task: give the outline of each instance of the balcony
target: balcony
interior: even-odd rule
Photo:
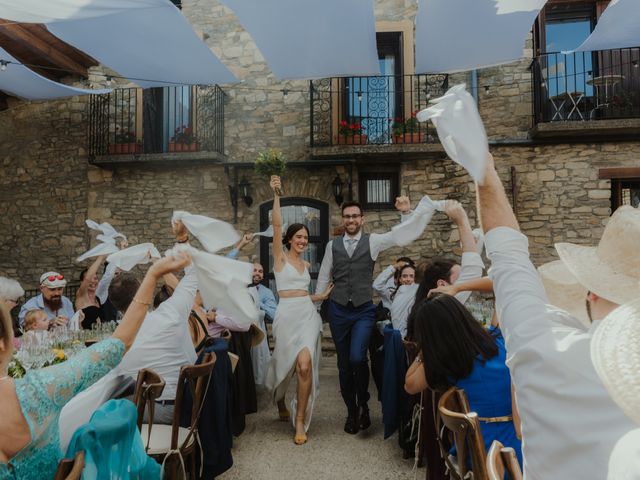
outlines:
[[[577,52],[569,54],[555,53],[546,54],[534,58],[532,65],[533,90],[534,94],[533,114],[535,125],[533,134],[538,137],[588,135],[602,136],[637,135],[640,131],[640,48],[633,48],[586,52]]]
[[[108,94],[92,96],[89,106],[88,145],[90,157],[95,164],[102,165],[137,162],[190,161],[224,160],[224,93],[219,86],[177,86],[142,90],[137,88],[117,89]]]
[[[418,123],[415,118],[415,112],[425,108],[430,100],[444,94],[448,87],[448,75],[391,75],[386,76],[351,77],[347,78],[327,78],[310,82],[310,113],[312,154],[317,157],[328,155],[335,156],[363,153],[384,153],[421,152],[440,147],[435,129],[431,123]]]

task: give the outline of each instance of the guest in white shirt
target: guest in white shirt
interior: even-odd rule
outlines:
[[[412,287],[413,297],[409,306],[409,312],[416,302],[427,298],[429,291],[441,286],[451,285],[481,278],[483,273],[484,267],[468,217],[462,205],[457,201],[448,200],[445,204],[445,212],[458,228],[462,252],[460,264],[450,259],[436,258],[427,263],[418,266],[418,274],[421,279],[419,284]],[[456,294],[455,298],[463,304],[469,299],[471,292],[464,291]],[[407,322],[407,336],[413,339],[413,326],[410,318]]]
[[[398,276],[399,268],[405,265],[410,265],[415,268],[415,262],[409,257],[404,256],[397,259],[395,264],[388,267],[379,274],[374,281],[373,288],[379,295],[383,307],[390,309],[391,307],[391,296],[396,290],[400,283]],[[382,278],[386,278],[386,283],[381,284]]]
[[[557,243],[556,248],[565,264],[577,279],[588,291],[585,299],[592,323],[588,331],[566,312],[550,306],[539,276],[529,258],[527,238],[519,232],[519,227],[493,164],[493,158],[489,158],[484,185],[478,187],[479,212],[486,236],[485,240],[488,255],[492,262],[490,273],[493,282],[500,325],[506,342],[507,361],[515,387],[522,424],[524,467],[525,479],[606,479],[609,458],[616,442],[633,428],[633,423],[612,400],[598,377],[590,360],[591,339],[603,318],[620,304],[640,296],[640,250],[636,247],[640,233],[640,212],[630,207],[622,207],[610,218],[598,248]]]
[[[188,320],[197,291],[198,283],[195,268],[190,264],[171,296],[160,304],[156,309],[148,313],[130,350],[123,358],[118,368],[118,373],[123,374],[135,379],[140,369],[147,368],[154,370],[165,380],[165,388],[155,407],[154,423],[171,424],[173,420],[173,409],[180,370],[182,366],[196,363],[197,358],[190,334]],[[113,280],[109,289],[109,299],[121,310],[118,291],[121,282],[132,274],[122,273]],[[178,222],[176,236],[179,243],[185,243],[187,239],[186,230],[181,229],[182,223]]]
[[[390,311],[393,328],[401,332],[402,337],[406,337],[407,325],[407,318],[415,297],[415,267],[403,261],[398,261],[381,272],[374,281],[373,286],[374,290],[379,293],[382,299],[387,298],[390,302]],[[388,281],[397,276],[399,284],[389,293],[387,285]]]

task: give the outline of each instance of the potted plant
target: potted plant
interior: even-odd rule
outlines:
[[[346,120],[342,120],[339,124],[337,142],[338,144],[355,145],[363,145],[367,144],[368,139],[367,135],[363,134],[363,128],[359,122],[347,122]]]
[[[198,151],[198,146],[197,139],[190,126],[183,125],[175,128],[174,134],[170,140],[168,147],[168,152]]]
[[[142,145],[138,142],[134,131],[124,131],[119,127],[117,126],[113,144],[109,144],[109,154],[137,154],[142,152]]]
[[[257,174],[265,176],[269,179],[273,175],[282,176],[286,169],[286,164],[285,157],[282,151],[274,149],[270,149],[259,152],[256,157],[254,169]],[[282,191],[278,191],[278,195],[282,196]]]
[[[419,131],[419,124],[416,117],[418,110],[412,112],[410,117],[406,119],[400,117],[395,119],[391,125],[393,142],[397,144],[414,143],[424,143],[424,133]]]

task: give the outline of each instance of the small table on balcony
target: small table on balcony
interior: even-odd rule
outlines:
[[[613,93],[615,86],[625,78],[623,75],[615,74],[611,74],[607,75],[604,75],[592,78],[586,82],[588,85],[592,85],[596,90],[596,105],[594,110],[604,107],[607,107],[611,98],[611,94]],[[603,102],[601,99],[603,92],[604,93]]]

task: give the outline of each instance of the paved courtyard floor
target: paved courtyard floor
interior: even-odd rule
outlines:
[[[383,430],[380,404],[375,399],[370,402],[372,425],[369,429],[354,436],[344,433],[343,428],[346,412],[339,391],[338,375],[335,356],[322,357],[319,398],[314,410],[307,444],[297,447],[293,442],[294,431],[291,424],[278,421],[276,408],[272,405],[268,392],[260,392],[258,400],[258,413],[247,416],[247,426],[245,432],[235,440],[233,451],[234,466],[218,479],[227,480],[359,480],[365,479],[386,480],[401,480],[424,479],[425,470],[412,471],[413,459],[403,460],[396,434],[387,440],[383,440]],[[292,381],[288,398],[295,392],[295,381]],[[373,398],[376,391],[373,383],[370,388]]]

